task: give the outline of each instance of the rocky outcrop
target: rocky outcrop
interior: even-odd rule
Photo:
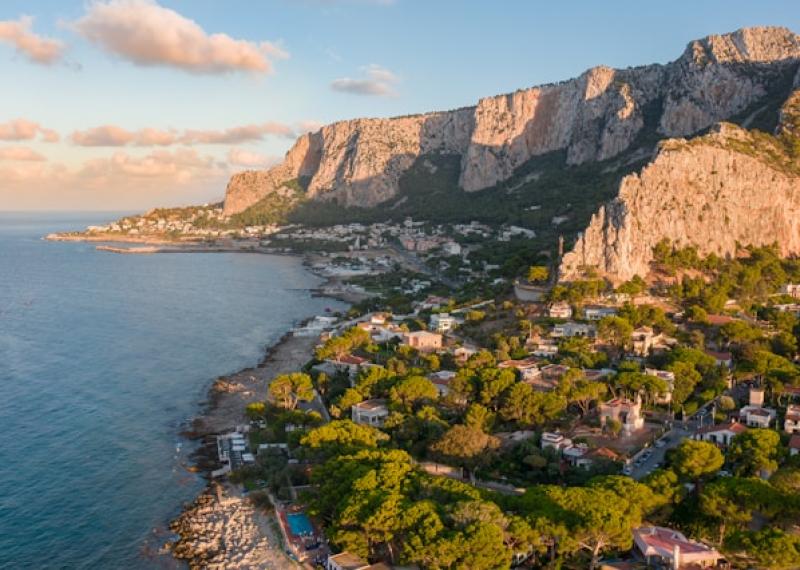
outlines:
[[[800,254],[800,178],[795,157],[783,157],[782,142],[768,135],[750,132],[732,124],[720,124],[710,134],[688,141],[680,139],[663,142],[654,160],[638,174],[632,174],[622,179],[617,198],[600,208],[572,251],[563,256],[559,279],[569,280],[581,277],[586,266],[594,268],[616,283],[649,272],[653,246],[665,237],[675,244],[696,246],[700,254],[733,255],[739,245],[764,245],[778,242],[783,255]]]
[[[476,106],[445,112],[389,119],[360,119],[335,123],[299,139],[283,163],[267,171],[241,173],[233,177],[226,192],[225,214],[238,213],[281,186],[284,181],[303,176],[310,177],[309,198],[338,201],[342,205],[372,207],[398,195],[400,176],[422,155],[436,152],[461,156],[460,187],[467,192],[490,188],[506,180],[531,158],[555,151],[565,151],[568,165],[612,158],[639,145],[653,144],[654,136],[682,137],[692,135],[722,120],[730,120],[769,94],[778,76],[796,71],[800,57],[800,38],[786,28],[751,28],[691,42],[681,57],[672,63],[619,70],[598,66],[571,80],[480,100]]]

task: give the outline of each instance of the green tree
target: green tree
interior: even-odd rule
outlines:
[[[601,319],[598,324],[597,334],[601,339],[620,350],[623,350],[630,345],[633,328],[631,324],[624,318],[617,316],[609,316]]]
[[[697,484],[701,479],[719,471],[724,463],[724,457],[718,448],[711,443],[689,439],[685,439],[676,449],[672,461],[674,470],[680,477],[693,480]]]
[[[780,455],[780,437],[777,432],[767,429],[752,429],[737,435],[732,440],[728,453],[729,458],[734,464],[737,475],[750,476],[758,475],[761,470],[774,471],[778,466],[778,459]]]
[[[438,396],[438,392],[436,387],[431,381],[424,377],[420,376],[411,376],[400,381],[390,389],[390,398],[393,402],[400,403],[406,410],[410,411],[413,406],[420,402],[435,400]]]
[[[488,433],[495,420],[495,414],[485,407],[476,403],[474,403],[469,405],[464,418],[464,422],[466,426],[475,429]]]
[[[570,369],[561,379],[559,383],[559,390],[565,394],[567,402],[571,404],[575,404],[580,410],[581,416],[586,416],[592,403],[601,399],[607,392],[607,386],[603,383],[589,380],[581,370],[574,369]]]
[[[338,454],[349,453],[364,448],[376,448],[380,442],[389,440],[389,436],[373,427],[354,423],[349,420],[334,420],[334,421],[311,430],[300,439],[300,444],[312,450],[322,451],[328,454]]]
[[[311,401],[314,397],[314,392],[313,385],[310,375],[303,373],[293,373],[289,374],[283,374],[276,377],[270,382],[268,390],[270,398],[277,405],[287,410],[294,410],[301,401]]]
[[[456,424],[448,430],[440,439],[431,446],[431,451],[446,460],[473,470],[489,461],[492,452],[499,447],[499,440],[478,429]]]

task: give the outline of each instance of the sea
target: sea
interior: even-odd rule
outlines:
[[[321,282],[305,270],[298,258],[240,253],[123,255],[96,250],[94,243],[44,241],[41,237],[52,232],[74,230],[120,217],[115,213],[69,214],[0,213],[0,569],[130,569],[162,567],[152,553],[168,533],[168,523],[203,487],[203,481],[188,469],[193,445],[179,435],[191,418],[199,413],[214,378],[258,363],[267,345],[275,343],[290,327],[311,316],[342,308],[333,300],[313,297],[310,290]]]

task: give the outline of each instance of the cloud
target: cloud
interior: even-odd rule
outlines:
[[[61,138],[54,130],[45,128],[35,122],[20,118],[9,122],[0,124],[0,140],[8,141],[34,140],[38,134],[43,142],[57,142]]]
[[[399,81],[399,77],[389,70],[380,66],[375,64],[361,68],[366,77],[355,79],[347,77],[334,80],[331,84],[331,88],[336,91],[359,95],[370,96],[396,96],[395,87]]]
[[[70,136],[70,140],[75,144],[81,146],[124,146],[128,145],[141,146],[167,146],[176,143],[176,136],[174,132],[150,128],[146,128],[136,131],[130,131],[114,125],[105,125],[82,131],[75,131]]]
[[[179,141],[185,144],[238,144],[244,142],[256,141],[261,140],[268,135],[278,136],[291,139],[296,137],[295,129],[287,125],[275,122],[269,122],[261,124],[254,124],[230,128],[222,130],[185,130]]]
[[[122,151],[115,152],[111,157],[93,159],[86,161],[76,174],[76,178],[96,184],[135,183],[143,179],[157,180],[161,183],[170,183],[185,184],[197,179],[220,175],[224,171],[213,157],[201,155],[192,149],[179,149],[174,152],[158,150],[144,156],[134,156]]]
[[[208,34],[195,22],[170,9],[161,6],[153,0],[108,0],[89,3],[85,16],[72,23],[73,29],[87,39],[122,58],[142,66],[166,66],[178,68],[193,73],[208,74],[244,71],[269,74],[272,70],[272,60],[289,57],[285,51],[273,43],[238,40],[222,33]]]
[[[17,20],[8,20],[0,21],[0,42],[5,42],[15,47],[16,51],[32,62],[43,65],[50,65],[60,60],[64,50],[64,44],[57,40],[40,36],[31,31],[33,18],[26,16],[22,16]]]
[[[245,125],[219,130],[206,130],[188,129],[183,131],[148,128],[137,130],[130,130],[114,125],[104,125],[81,131],[75,131],[70,136],[70,141],[79,146],[99,147],[146,146],[167,146],[177,144],[189,145],[202,144],[237,144],[262,140],[268,136],[277,136],[287,138],[295,138],[298,132],[303,130],[308,123],[302,122],[295,127],[275,122]]]
[[[280,161],[280,157],[265,155],[257,152],[251,151],[239,147],[235,147],[230,149],[227,155],[228,163],[233,166],[251,168],[263,168],[275,165]]]
[[[47,160],[45,156],[27,147],[15,146],[9,147],[0,147],[0,160],[22,161],[31,162],[43,162]]]

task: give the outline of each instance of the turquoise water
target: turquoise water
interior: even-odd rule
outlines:
[[[298,536],[308,535],[313,533],[313,527],[309,519],[305,513],[294,513],[287,515],[287,520],[293,535]]]
[[[329,300],[312,298],[308,290],[319,283],[294,258],[248,254],[192,254],[124,255],[96,251],[92,244],[45,242],[39,237],[52,231],[81,228],[114,217],[107,215],[44,215],[0,214],[0,457],[0,568],[151,568],[159,564],[144,553],[144,544],[157,544],[153,529],[164,530],[166,522],[203,487],[200,479],[186,470],[190,445],[177,435],[187,420],[197,412],[214,377],[258,362],[265,344],[275,342],[294,322],[335,305]]]

